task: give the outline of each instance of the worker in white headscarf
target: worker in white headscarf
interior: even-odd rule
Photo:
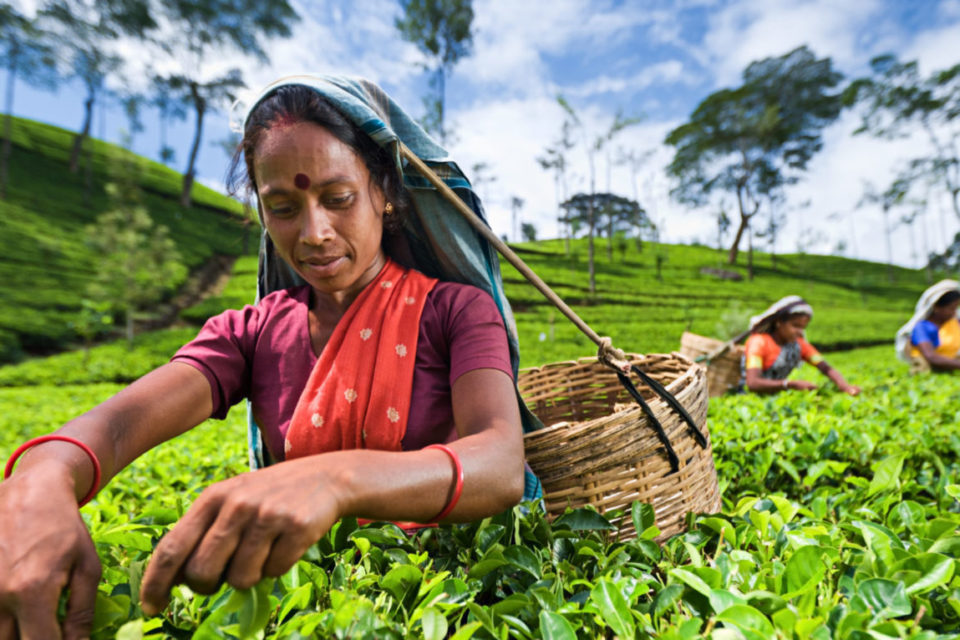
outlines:
[[[926,289],[916,304],[914,316],[897,333],[895,344],[898,357],[912,365],[912,371],[946,371],[960,369],[960,321],[958,321],[958,308],[960,308],[960,283],[954,280],[943,280]]]
[[[817,384],[803,380],[788,380],[788,376],[803,360],[814,366],[835,383],[840,390],[854,396],[860,393],[860,387],[848,383],[838,371],[827,364],[819,352],[804,337],[805,330],[813,315],[813,309],[803,298],[794,295],[782,298],[765,311],[751,319],[751,334],[745,345],[745,387],[751,391],[771,393],[789,389],[800,390],[816,390]]]

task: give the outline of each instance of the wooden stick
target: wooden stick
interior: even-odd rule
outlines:
[[[711,352],[701,356],[699,356],[694,360],[697,362],[701,362],[705,361],[709,364],[712,360],[717,358],[733,347],[744,338],[750,334],[751,330],[749,328],[742,332]]]
[[[588,325],[535,273],[472,211],[452,189],[448,186],[411,150],[398,140],[400,155],[405,159],[443,195],[487,241],[491,243],[508,261],[593,342],[599,346],[603,339]]]

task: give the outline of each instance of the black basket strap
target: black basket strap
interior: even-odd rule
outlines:
[[[644,383],[655,391],[684,421],[687,425],[688,430],[702,448],[707,448],[707,439],[697,426],[694,420],[680,403],[661,383],[644,372],[637,365],[632,365],[631,369]]]
[[[679,459],[669,440],[664,430],[662,425],[627,375],[617,372],[617,375],[621,383],[628,392],[640,406],[665,449],[671,466],[671,472],[676,472],[679,468]]]

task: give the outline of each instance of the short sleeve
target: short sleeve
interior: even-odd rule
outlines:
[[[824,361],[824,359],[817,349],[803,338],[799,338],[798,341],[801,348],[801,356],[804,361],[815,366]]]
[[[934,348],[939,347],[939,330],[937,326],[928,320],[922,320],[915,325],[911,333],[911,344],[915,346],[925,342],[931,343]]]
[[[749,337],[745,344],[745,369],[763,369],[763,365],[765,352],[765,346],[763,336],[758,334],[754,334]]]
[[[249,305],[240,310],[229,310],[208,319],[195,339],[183,346],[172,358],[171,362],[182,362],[197,368],[207,379],[211,388],[213,410],[210,417],[221,419],[225,418],[230,407],[249,394],[250,369],[258,325],[258,309]]]
[[[446,326],[449,343],[450,368],[449,381],[451,385],[463,374],[476,369],[491,368],[502,371],[513,378],[506,331],[500,313],[493,300],[486,292],[472,286],[461,286],[450,299],[447,311]]]

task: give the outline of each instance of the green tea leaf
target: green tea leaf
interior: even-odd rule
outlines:
[[[598,609],[604,621],[622,638],[633,638],[635,633],[635,624],[627,602],[616,586],[607,579],[600,579],[590,593],[590,600]]]
[[[818,547],[812,546],[804,546],[795,552],[787,562],[784,577],[784,592],[782,596],[786,599],[791,599],[810,590],[815,589],[825,576],[826,567],[821,558],[821,553]]]
[[[554,523],[554,528],[565,528],[575,531],[606,530],[614,530],[617,528],[598,513],[590,509],[582,508],[562,514]]]
[[[562,615],[549,611],[541,610],[539,614],[540,628],[541,637],[545,640],[577,640],[575,630],[568,620]]]
[[[874,466],[874,475],[870,483],[867,493],[868,498],[878,493],[896,488],[899,483],[899,479],[905,458],[905,454],[897,454],[883,459],[879,463]]]
[[[423,611],[421,622],[423,628],[424,640],[443,640],[446,636],[448,628],[448,623],[445,617],[436,608],[430,607]]]
[[[726,609],[723,613],[716,616],[717,620],[733,625],[749,637],[770,638],[775,636],[774,628],[771,622],[759,611],[748,605],[736,605]]]
[[[865,580],[857,586],[857,594],[870,609],[877,615],[902,616],[909,615],[912,611],[903,583],[880,578]]]

